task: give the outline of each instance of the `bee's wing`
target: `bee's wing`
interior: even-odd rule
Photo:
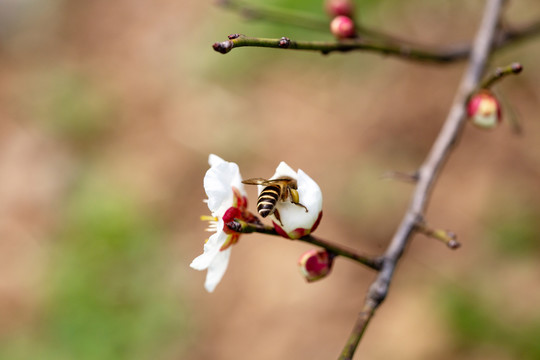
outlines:
[[[261,178],[250,178],[252,179],[243,180],[242,183],[252,185],[260,185],[267,186],[272,183],[271,182],[271,181]]]

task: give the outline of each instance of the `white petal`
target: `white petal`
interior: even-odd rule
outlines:
[[[491,114],[485,115],[479,114],[474,116],[473,119],[474,124],[484,128],[494,128],[498,123],[497,113],[496,112]]]
[[[322,209],[322,192],[320,188],[316,182],[304,172],[299,168],[297,181],[298,187],[299,198],[302,199],[302,204],[307,207],[309,211],[313,211],[315,213],[319,213]]]
[[[223,277],[227,269],[231,251],[231,247],[227,249],[219,252],[215,257],[208,270],[205,282],[205,289],[209,292],[213,292],[216,287]]]
[[[272,178],[272,179],[284,176],[288,176],[293,178],[296,179],[297,177],[297,173],[288,165],[284,162],[282,161],[278,166],[275,173]]]
[[[214,154],[210,154],[209,157],[208,161],[210,166],[215,166],[219,164],[219,163],[223,163],[226,161],[224,160],[218,156]]]
[[[209,160],[211,167],[206,173],[204,179],[204,186],[208,199],[207,203],[210,210],[215,216],[220,216],[232,205],[233,199],[233,194],[232,187],[236,188],[245,196],[246,194],[242,182],[242,178],[239,171],[238,165],[234,163],[225,161],[215,155],[210,155]]]
[[[222,231],[218,231],[210,237],[204,245],[204,252],[193,260],[189,266],[197,270],[204,270],[210,267],[216,257],[219,253],[221,248],[227,239],[227,235]],[[222,229],[223,223],[221,219],[218,225],[219,229]]]
[[[311,229],[317,220],[322,209],[322,193],[318,184],[314,181],[303,171],[299,170],[293,177],[297,179],[299,198],[299,202],[307,208],[308,212],[301,206],[288,202],[278,202],[276,207],[279,212],[281,221],[283,225],[282,228],[289,233],[299,228],[306,229]],[[284,166],[282,169],[277,169],[276,174],[291,176]],[[277,219],[272,215],[274,222],[281,225]],[[284,162],[283,164],[288,167]]]

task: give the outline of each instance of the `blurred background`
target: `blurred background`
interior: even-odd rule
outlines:
[[[346,259],[337,259],[331,277],[308,285],[298,273],[296,261],[309,245],[261,235],[245,235],[234,248],[227,274],[212,295],[203,290],[205,273],[188,268],[192,259],[201,253],[206,234],[199,216],[208,213],[202,181],[210,152],[239,164],[243,177],[270,177],[281,160],[304,170],[319,183],[325,196],[323,220],[316,235],[375,255],[384,251],[408,204],[412,185],[380,178],[387,170],[411,171],[420,165],[442,126],[465,64],[426,65],[368,53],[330,54],[243,48],[221,56],[210,47],[232,32],[261,37],[331,40],[331,34],[247,19],[210,1],[136,0],[101,1],[35,0],[0,0],[0,359],[168,359],[334,359],[341,351],[375,273]],[[356,356],[363,359],[540,359],[540,123],[538,117],[540,94],[540,38],[502,50],[493,58],[492,67],[520,61],[526,71],[501,83],[496,88],[504,102],[504,120],[516,115],[524,129],[522,136],[514,135],[507,120],[495,131],[482,131],[468,125],[436,187],[426,216],[431,225],[455,231],[463,245],[457,252],[417,234],[400,263],[388,297],[369,327]],[[429,46],[469,42],[477,28],[484,1],[356,0],[358,17],[362,23]],[[533,0],[509,1],[505,18],[512,25],[540,19],[540,2]],[[321,1],[274,0],[263,4],[304,12],[326,19]],[[254,210],[256,188],[248,188]]]

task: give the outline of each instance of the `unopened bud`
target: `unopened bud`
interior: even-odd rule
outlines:
[[[298,263],[301,273],[308,282],[312,282],[320,279],[326,276],[330,273],[332,267],[334,255],[325,250],[320,250],[312,249],[302,255],[299,260]]]
[[[325,0],[325,9],[328,14],[332,17],[342,15],[352,17],[354,12],[354,3],[350,0]]]
[[[341,15],[335,17],[330,24],[330,29],[332,33],[336,38],[341,39],[352,38],[356,37],[356,32],[354,22],[352,19],[346,16]]]
[[[474,125],[486,129],[491,129],[496,127],[500,123],[502,119],[500,103],[493,94],[493,93],[487,90],[482,90],[471,97],[467,106],[467,115]]]

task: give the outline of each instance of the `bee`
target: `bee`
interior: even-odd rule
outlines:
[[[304,208],[306,212],[309,212],[307,208],[299,202],[299,195],[297,189],[297,180],[287,176],[283,176],[278,178],[269,180],[261,178],[253,178],[242,181],[242,183],[252,185],[260,185],[265,186],[258,197],[257,206],[257,210],[263,218],[273,214],[283,227],[278,210],[276,208],[277,201],[286,201],[290,199],[291,203]]]

